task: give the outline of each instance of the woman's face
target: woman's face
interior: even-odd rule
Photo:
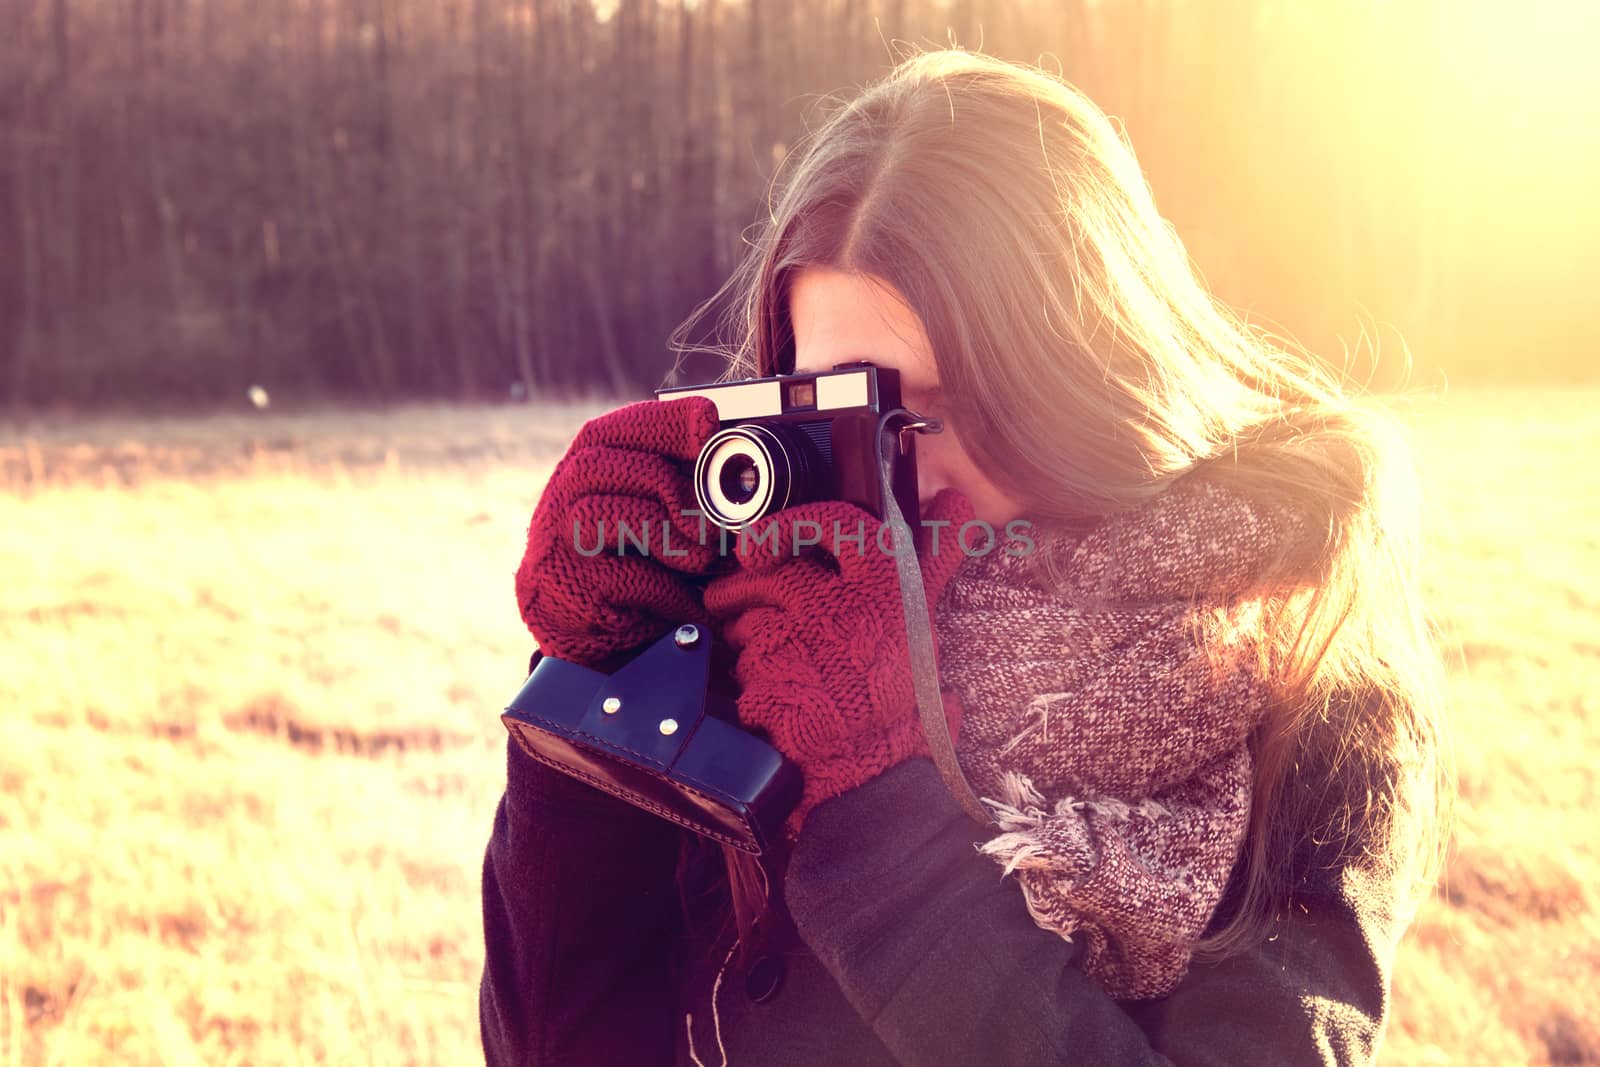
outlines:
[[[998,529],[1024,512],[1024,504],[994,484],[970,459],[943,403],[938,372],[930,343],[920,319],[890,284],[873,276],[857,275],[820,267],[805,267],[796,274],[791,285],[789,313],[796,341],[795,372],[821,372],[843,362],[862,360],[899,371],[903,405],[920,414],[936,415],[945,420],[943,433],[918,435],[916,446],[920,505],[926,506],[939,491],[948,487],[958,490],[971,502],[976,516]]]

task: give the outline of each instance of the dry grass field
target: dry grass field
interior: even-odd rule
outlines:
[[[503,773],[504,732],[496,713],[520,682],[530,646],[510,590],[526,521],[551,463],[592,405],[517,407],[0,423],[0,1034],[0,1064],[459,1064],[478,1060],[479,867]],[[1434,535],[1427,581],[1449,639],[1461,817],[1446,881],[1401,948],[1384,1063],[1600,1063],[1600,834],[1600,491],[1600,393],[1462,392],[1408,406],[1426,470]]]

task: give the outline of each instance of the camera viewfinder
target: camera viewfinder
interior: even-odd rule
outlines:
[[[816,389],[815,382],[810,380],[789,384],[786,400],[785,409],[790,410],[800,408],[814,408],[816,404]]]

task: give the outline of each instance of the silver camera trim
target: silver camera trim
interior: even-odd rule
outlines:
[[[867,407],[871,400],[868,370],[852,369],[800,375],[787,375],[755,380],[720,383],[710,386],[661,390],[657,393],[660,400],[673,400],[691,396],[702,396],[714,402],[721,422],[777,417],[794,410],[824,412]],[[815,408],[786,409],[782,389],[800,378],[811,378],[815,391]]]

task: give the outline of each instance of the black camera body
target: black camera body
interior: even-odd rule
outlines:
[[[658,401],[704,395],[716,404],[721,428],[705,444],[693,469],[696,498],[709,523],[733,530],[786,507],[817,500],[841,500],[856,504],[880,519],[886,515],[874,444],[881,415],[901,407],[900,372],[864,361],[836,364],[830,371],[799,373],[655,390]],[[914,433],[897,433],[890,481],[896,502],[912,529],[919,519]]]

